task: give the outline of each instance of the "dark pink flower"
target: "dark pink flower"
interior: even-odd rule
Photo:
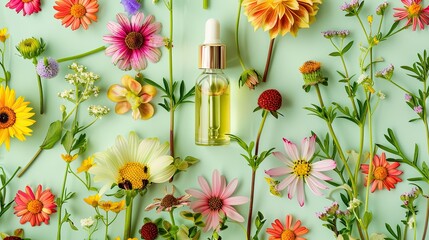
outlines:
[[[41,4],[40,0],[10,0],[6,5],[7,8],[14,9],[18,13],[22,10],[24,16],[34,14],[32,13],[37,13],[42,10],[40,6]]]

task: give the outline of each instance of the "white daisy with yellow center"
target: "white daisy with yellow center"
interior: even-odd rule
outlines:
[[[169,148],[168,142],[161,144],[157,138],[148,138],[141,140],[134,131],[130,133],[127,140],[122,136],[117,137],[115,145],[103,152],[96,153],[94,156],[96,162],[95,166],[91,167],[88,172],[94,175],[94,181],[101,182],[105,184],[99,192],[104,193],[113,184],[117,184],[120,188],[128,190],[140,190],[146,188],[151,183],[160,183],[168,181],[173,175],[176,170],[173,164],[173,158],[168,154]]]

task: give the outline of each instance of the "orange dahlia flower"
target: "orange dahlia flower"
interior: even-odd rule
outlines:
[[[242,4],[249,21],[254,26],[255,30],[262,27],[264,31],[269,31],[270,37],[275,38],[280,34],[283,36],[289,32],[294,36],[296,36],[299,29],[302,28],[309,28],[310,24],[314,21],[322,0],[244,0]]]
[[[61,19],[64,26],[67,27],[71,26],[71,28],[73,31],[77,29],[81,26],[86,30],[89,24],[93,21],[97,21],[97,14],[99,6],[97,0],[56,0],[56,4],[53,8],[58,11],[54,16],[57,19]]]

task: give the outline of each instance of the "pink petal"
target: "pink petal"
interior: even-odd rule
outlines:
[[[269,175],[271,177],[276,176],[280,176],[285,175],[292,172],[294,170],[288,167],[276,167],[278,168],[273,168],[265,171],[265,173]]]
[[[250,200],[246,197],[242,196],[233,196],[235,197],[231,197],[223,200],[223,204],[226,205],[240,205],[248,202]]]
[[[220,197],[223,199],[225,199],[231,196],[234,192],[238,184],[238,180],[236,178],[232,180],[224,189]]]
[[[285,138],[283,138],[285,150],[286,150],[286,154],[288,155],[289,159],[293,160],[292,161],[300,159],[298,151],[296,145],[292,142],[288,140]]]
[[[315,151],[315,145],[316,135],[313,135],[309,138],[311,139],[305,138],[303,139],[301,145],[302,154],[301,155],[302,159],[307,160],[311,160]]]
[[[208,196],[212,196],[212,192],[210,188],[210,187],[205,179],[201,176],[199,176],[198,179],[199,184],[201,187],[204,193]]]
[[[288,188],[288,198],[291,199],[292,199],[297,190],[297,186],[299,181],[303,181],[299,178],[301,177],[295,177],[291,183]]]
[[[304,204],[304,200],[305,198],[304,193],[304,189],[303,180],[301,179],[298,180],[297,189],[297,199],[299,203],[300,206],[302,207]]]
[[[213,196],[219,197],[223,191],[221,181],[222,181],[221,178],[225,178],[219,174],[218,170],[214,170],[212,176],[212,192]]]
[[[222,209],[225,213],[227,217],[235,221],[240,222],[244,222],[244,218],[233,208],[229,206],[223,206]]]
[[[312,178],[310,178],[310,176],[306,178],[306,182],[307,186],[309,186],[310,189],[313,193],[314,194],[321,197],[322,193],[318,188],[319,185],[317,185],[318,183],[316,179]]]
[[[333,179],[329,177],[322,173],[316,171],[312,171],[311,173],[310,171],[310,175],[311,175],[320,179],[323,180],[328,181],[326,180],[331,180]]]
[[[280,191],[284,189],[288,186],[295,180],[297,179],[297,176],[294,174],[292,174],[288,176],[279,183],[276,187],[277,190]]]
[[[311,166],[313,171],[317,171],[318,172],[322,171],[326,171],[334,169],[336,167],[336,163],[335,161],[330,159],[326,159],[326,160],[319,161],[312,164],[312,166]]]
[[[276,158],[284,163],[289,166],[293,166],[293,162],[286,157],[283,153],[279,152],[273,152],[272,154],[275,156],[273,157],[277,157]]]

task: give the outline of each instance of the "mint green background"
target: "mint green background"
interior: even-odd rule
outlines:
[[[257,98],[262,91],[271,88],[279,89],[283,96],[283,105],[280,111],[285,115],[277,120],[269,116],[262,135],[261,150],[273,147],[284,152],[281,138],[285,137],[299,144],[312,130],[320,135],[327,133],[325,124],[302,108],[317,101],[315,92],[305,93],[301,87],[303,83],[298,69],[305,60],[313,59],[322,62],[326,75],[330,78],[329,87],[322,90],[326,102],[335,101],[348,104],[342,85],[337,83],[336,69],[340,69],[339,59],[327,56],[333,50],[329,42],[321,36],[320,31],[332,29],[351,29],[355,44],[348,57],[349,65],[354,73],[358,72],[358,44],[364,39],[354,18],[346,18],[339,8],[343,1],[326,1],[321,6],[316,22],[308,29],[300,30],[297,38],[287,35],[277,40],[268,82],[261,85],[254,91],[238,87],[237,81],[241,71],[236,54],[234,35],[237,1],[225,0],[211,0],[209,10],[203,10],[201,1],[183,0],[174,2],[174,80],[185,80],[188,87],[192,86],[200,72],[197,68],[197,49],[204,39],[204,24],[207,18],[217,18],[221,24],[221,38],[228,48],[227,65],[225,72],[231,79],[231,131],[248,142],[255,139],[260,120],[260,113],[251,113],[257,104]],[[7,63],[12,74],[12,86],[18,94],[31,101],[35,111],[37,123],[32,127],[35,133],[24,142],[13,139],[8,153],[2,145],[0,152],[0,164],[5,167],[9,175],[19,166],[24,166],[38,149],[49,123],[60,117],[59,105],[66,103],[57,97],[57,93],[70,87],[62,78],[67,72],[67,63],[62,63],[60,73],[55,79],[43,80],[47,112],[39,116],[37,85],[33,66],[30,61],[20,58],[14,48],[22,39],[30,37],[43,38],[48,45],[44,55],[59,58],[69,56],[99,47],[104,44],[102,36],[109,33],[105,25],[110,21],[115,21],[115,14],[124,10],[118,1],[99,1],[98,22],[92,23],[87,31],[80,29],[76,31],[63,27],[60,21],[54,18],[53,1],[42,1],[42,12],[24,17],[5,7],[0,7],[0,28],[7,27],[11,36],[8,40],[9,51]],[[203,176],[211,180],[211,172],[216,168],[230,180],[238,177],[239,183],[236,195],[248,195],[250,187],[250,169],[240,155],[242,151],[236,143],[221,147],[201,147],[194,145],[194,104],[182,105],[176,115],[176,154],[183,157],[189,155],[199,158],[201,162],[176,178],[174,184],[181,195],[188,188],[199,188],[196,176]],[[311,230],[306,239],[332,239],[332,235],[315,216],[315,212],[319,212],[331,202],[323,197],[315,197],[307,188],[305,207],[299,207],[296,198],[290,200],[285,196],[278,198],[270,195],[262,171],[282,164],[271,155],[261,166],[256,179],[255,212],[262,211],[267,218],[266,228],[276,217],[284,221],[285,214],[292,214]],[[427,160],[422,123],[407,123],[415,115],[404,102],[402,93],[390,84],[377,79],[374,87],[388,95],[380,104],[374,117],[375,142],[385,143],[383,135],[388,127],[394,129],[410,155],[414,144],[419,142],[422,159]],[[161,141],[168,141],[169,115],[157,105],[155,117],[147,121],[134,121],[130,114],[117,115],[113,112],[87,130],[90,142],[87,155],[104,150],[113,145],[117,135],[127,135],[131,131],[136,131],[140,137],[159,137]],[[377,48],[374,56],[383,56],[386,61],[375,68],[379,70],[391,62],[396,66],[395,80],[412,89],[417,87],[416,81],[406,76],[399,66],[408,65],[416,60],[416,55],[428,47],[428,32],[406,30]],[[59,195],[65,164],[61,159],[62,147],[57,145],[53,150],[45,151],[22,178],[14,180],[8,187],[8,200],[12,199],[18,189],[23,190],[27,184],[34,188],[39,184],[50,188],[54,194]],[[374,222],[370,232],[387,232],[384,227],[385,222],[396,225],[404,216],[399,195],[412,188],[405,180],[392,191],[378,191],[371,195],[370,210],[374,212]],[[243,14],[240,23],[240,38],[241,50],[247,64],[263,72],[269,41],[268,34],[260,30],[255,32]],[[111,59],[101,53],[77,61],[101,76],[102,93],[95,102],[114,108],[114,103],[107,99],[105,91],[111,84],[118,83],[124,74],[136,74],[132,71],[124,72],[111,65]],[[80,225],[80,219],[93,215],[93,209],[81,200],[89,195],[77,180],[70,176],[67,189],[77,192],[76,198],[65,205],[80,231],[72,231],[64,224],[63,239],[82,239],[86,236]],[[27,237],[34,239],[54,239],[56,232],[57,214],[51,215],[51,224],[38,227],[19,224],[19,220],[10,209],[0,220],[0,231],[10,233],[16,228],[23,227]],[[146,196],[137,200],[133,225],[137,236],[137,228],[141,226],[143,217],[168,217],[165,213],[158,215],[155,211],[147,212],[143,210],[154,197],[160,197],[165,186],[172,187],[168,184],[152,186]],[[358,129],[347,121],[337,120],[334,125],[346,150],[358,150]],[[159,82],[168,75],[168,52],[162,48],[163,56],[158,64],[151,64],[143,72],[146,76]],[[161,2],[155,5],[145,0],[142,9],[145,14],[153,14],[164,26],[162,34],[168,36],[168,12]],[[221,234],[226,239],[245,239],[244,234],[238,225],[231,223],[226,231]],[[110,229],[110,237],[122,236],[124,212]],[[381,1],[367,1],[363,16],[370,14]],[[421,199],[418,203],[420,211],[417,224],[421,232],[425,203]],[[404,172],[403,179],[416,175],[408,166],[400,166]],[[388,28],[393,20],[391,8],[388,13],[384,28]],[[246,219],[248,203],[237,208]],[[72,163],[72,168],[78,168],[83,157]],[[94,239],[102,239],[102,227]],[[402,7],[401,2],[396,0],[391,5]],[[89,121],[89,117],[81,115],[81,121]],[[161,93],[153,102],[159,102]],[[265,234],[261,239],[269,238]]]

